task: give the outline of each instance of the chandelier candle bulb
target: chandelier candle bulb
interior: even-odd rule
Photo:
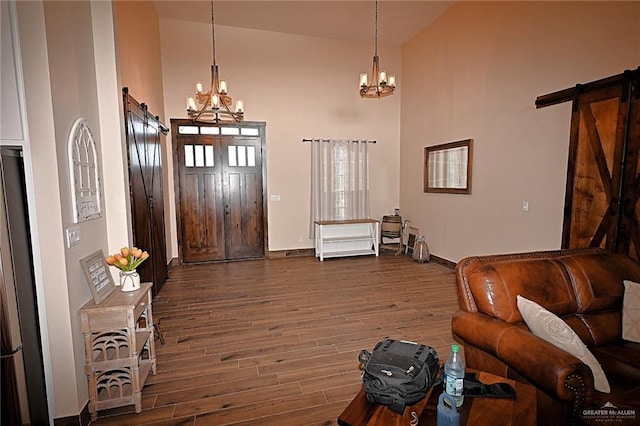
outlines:
[[[227,92],[227,84],[226,80],[220,80],[220,85],[219,92],[222,94],[226,94]]]
[[[219,96],[216,94],[214,94],[211,99],[212,109],[216,109],[219,108]]]
[[[386,82],[386,71],[382,70],[384,71],[380,71],[379,78],[379,83],[381,84],[385,84]]]
[[[390,75],[389,78],[388,84],[391,86],[395,87],[395,75]]]
[[[196,92],[199,94],[201,94],[203,90],[203,86],[201,82],[197,82],[196,85]]]
[[[360,85],[361,87],[365,87],[368,85],[368,81],[367,73],[361,73],[360,76]]]
[[[187,109],[188,111],[192,111],[196,109],[195,101],[193,97],[188,97],[187,100]]]
[[[239,99],[236,103],[236,112],[241,113],[243,112],[243,100],[241,100]]]

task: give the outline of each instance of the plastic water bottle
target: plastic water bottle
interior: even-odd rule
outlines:
[[[457,344],[453,344],[444,366],[445,380],[444,379],[445,392],[453,397],[456,403],[456,407],[460,407],[463,403],[464,398],[463,394],[463,389],[465,370],[465,364],[459,347]]]

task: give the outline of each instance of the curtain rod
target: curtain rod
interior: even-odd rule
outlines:
[[[361,142],[372,143],[374,144],[378,142],[375,140],[356,140],[336,139],[321,139],[317,138],[313,139],[303,138],[302,140],[303,144],[305,142],[311,142],[315,141],[328,142],[332,141],[347,142],[351,141],[352,142]]]

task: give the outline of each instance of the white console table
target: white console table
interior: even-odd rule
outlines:
[[[325,258],[334,257],[366,255],[379,255],[379,221],[371,219],[355,220],[319,221],[315,221],[315,254],[322,262]]]

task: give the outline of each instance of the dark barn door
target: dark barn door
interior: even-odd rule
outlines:
[[[535,101],[538,108],[566,101],[573,101],[563,229],[562,248],[600,247],[610,252],[626,254],[640,261],[640,68],[540,97]]]
[[[162,173],[162,142],[167,130],[158,119],[149,113],[145,104],[139,104],[128,92],[127,88],[123,88],[123,92],[129,168],[130,198],[132,212],[133,244],[138,247],[149,252],[150,258],[137,269],[143,282],[153,282],[153,295],[157,294],[167,279],[167,265]]]
[[[264,141],[264,123],[243,123],[239,125],[221,126],[174,119],[171,124],[175,151],[174,160],[175,164],[179,255],[181,262],[187,263],[258,258],[265,257],[267,235],[266,231]]]

